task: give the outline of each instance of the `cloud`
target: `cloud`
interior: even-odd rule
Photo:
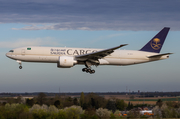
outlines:
[[[56,24],[50,24],[52,25],[46,24],[38,24],[28,25],[24,27],[20,28],[12,28],[12,30],[87,30],[91,31],[96,30],[114,30],[118,31],[123,30],[132,30],[136,31],[145,30],[155,30],[159,31],[160,30],[164,27],[169,27],[174,28],[170,30],[180,30],[177,24],[180,24],[180,21],[169,22],[163,21],[161,23],[155,22],[150,22],[146,24],[147,23],[138,23],[128,22],[110,23],[109,24],[103,23],[93,22],[86,23],[80,22],[82,23],[76,22],[71,22],[73,23],[67,22]]]
[[[59,46],[60,44],[56,42],[54,38],[48,37],[46,37],[44,38],[27,39],[19,39],[15,41],[1,41],[0,44],[0,48],[14,48],[28,46],[47,46],[51,45],[55,46]]]
[[[90,41],[86,41],[86,44],[94,44],[100,41],[102,41],[100,42],[104,41],[108,39],[112,39],[111,40],[114,38],[117,38],[115,37],[126,35],[121,33],[115,33],[117,34],[113,34],[101,36],[91,40]]]
[[[76,1],[70,0],[65,1],[63,0],[41,0],[37,1],[33,0],[30,2],[26,0],[7,0],[9,1],[0,0],[0,23],[23,23],[27,24],[32,23],[37,25],[27,26],[20,28],[12,28],[15,30],[158,30],[165,26],[169,26],[173,28],[173,30],[180,30],[177,24],[180,23],[179,7],[180,1],[176,0],[173,1],[169,0],[163,0],[163,2],[159,0],[145,0],[147,1],[139,0],[134,1],[126,0],[114,0],[113,2],[108,0],[99,1],[95,0],[87,1],[80,0]],[[38,26],[43,24],[43,26]]]

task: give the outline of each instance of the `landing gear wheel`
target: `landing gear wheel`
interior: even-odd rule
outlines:
[[[91,70],[90,68],[83,68],[82,71],[87,73],[94,74],[95,72],[95,70]]]
[[[87,69],[87,71],[85,72],[90,73],[91,71],[91,69]]]
[[[19,69],[22,69],[22,66],[19,66]]]
[[[87,68],[83,68],[82,70],[83,72],[87,71]]]
[[[95,72],[95,70],[91,70],[91,73],[94,74]]]

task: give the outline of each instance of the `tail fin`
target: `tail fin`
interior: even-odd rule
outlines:
[[[168,27],[164,27],[161,31],[148,42],[144,47],[139,50],[141,51],[152,52],[159,53],[162,47],[168,33],[170,28]]]

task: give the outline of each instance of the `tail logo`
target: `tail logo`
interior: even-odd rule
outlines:
[[[160,40],[161,39],[155,38],[150,42],[152,43],[150,43],[152,48],[155,50],[157,50],[161,48],[161,44],[159,44]]]

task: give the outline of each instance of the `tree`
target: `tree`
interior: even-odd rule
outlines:
[[[84,114],[82,116],[81,114],[81,119],[99,119],[96,113],[96,109],[94,108],[90,108],[86,109]],[[84,102],[84,104],[85,104],[85,103]]]
[[[63,102],[63,107],[69,107],[73,105],[73,99],[70,97],[66,98]]]
[[[60,106],[60,101],[58,100],[57,99],[54,103],[54,104],[58,109]]]
[[[83,107],[84,111],[86,108],[87,110],[89,105],[87,103],[83,103],[82,109]]]
[[[77,98],[74,98],[73,101],[74,105],[78,105],[78,101]]]
[[[128,102],[127,110],[130,110],[130,102]]]
[[[132,110],[133,108],[134,107],[132,103],[131,103],[130,107],[131,107]]]
[[[98,100],[97,98],[91,98],[90,102],[89,103],[91,106],[91,108],[95,108],[96,109],[100,108],[100,104],[98,103],[102,100]]]
[[[32,99],[26,99],[26,103],[27,105],[32,107],[34,104],[34,100]]]
[[[112,110],[113,114],[116,110],[116,108],[115,101],[108,100],[108,102],[106,106],[106,107],[108,110]]]
[[[92,107],[95,107],[96,103],[94,99],[95,98],[91,98],[91,103]]]
[[[129,110],[133,109],[133,104],[129,102],[127,108],[127,110]]]
[[[156,105],[158,105],[160,108],[162,106],[163,102],[161,99],[158,99],[158,102],[157,100]]]
[[[127,105],[124,101],[124,100],[117,99],[116,102],[116,107],[117,109],[122,111],[123,110],[127,107]]]
[[[22,96],[18,96],[16,100],[17,100],[17,103],[21,103],[21,100]]]
[[[79,106],[72,106],[70,107],[64,109],[64,110],[66,113],[68,117],[67,119],[80,119],[80,115],[84,113],[83,109]]]
[[[86,108],[96,108],[97,109],[101,107],[101,108],[105,108],[107,103],[107,100],[101,96],[98,95],[93,93],[90,93],[86,95],[84,99],[84,103],[86,103],[88,107]]]
[[[69,98],[68,96],[67,101],[72,102],[73,100],[70,96]]]
[[[45,103],[46,94],[42,93],[39,93],[37,99],[38,103],[41,105]]]
[[[85,93],[81,92],[80,102],[80,106],[83,107],[84,101],[84,94]]]

